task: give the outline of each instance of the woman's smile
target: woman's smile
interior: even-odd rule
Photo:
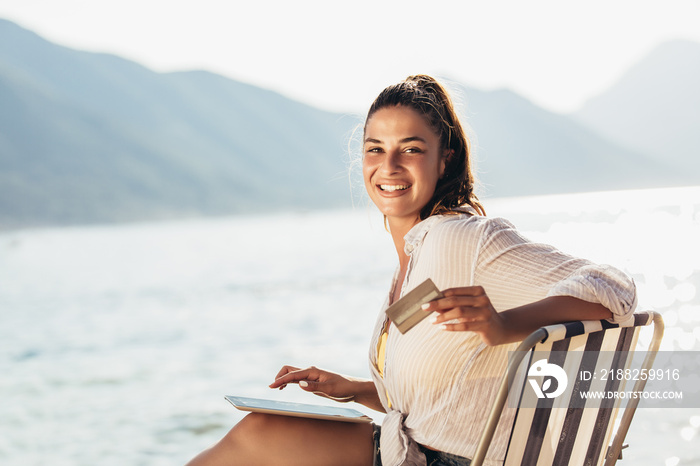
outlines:
[[[378,187],[383,191],[387,192],[404,191],[411,187],[409,186],[411,185],[395,185],[383,184]]]

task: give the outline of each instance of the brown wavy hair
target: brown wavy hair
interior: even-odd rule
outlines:
[[[407,77],[404,81],[385,88],[378,96],[370,107],[365,122],[365,132],[367,122],[375,112],[383,108],[401,105],[413,109],[423,116],[439,137],[442,148],[450,151],[443,176],[439,179],[433,196],[420,213],[421,221],[433,215],[455,213],[457,208],[466,205],[473,207],[479,214],[485,215],[485,211],[474,191],[476,181],[471,167],[470,150],[470,143],[455,111],[453,102],[447,90],[435,79],[426,75],[416,75]]]

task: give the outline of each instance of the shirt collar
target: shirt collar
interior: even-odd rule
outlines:
[[[404,237],[405,244],[404,251],[408,256],[419,246],[420,246],[428,232],[434,225],[444,220],[458,217],[454,215],[433,215],[415,225]],[[464,206],[456,210],[475,216],[476,212],[471,206]]]
[[[415,225],[404,237],[405,244],[404,251],[409,256],[423,241],[428,232],[435,224],[444,219],[445,216],[441,215],[433,215]]]

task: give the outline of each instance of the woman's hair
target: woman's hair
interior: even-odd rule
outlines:
[[[410,76],[400,83],[390,86],[383,90],[375,100],[369,110],[365,122],[365,132],[367,122],[375,112],[383,108],[401,105],[413,109],[423,116],[439,137],[442,148],[451,151],[446,163],[444,174],[438,181],[432,198],[420,212],[421,221],[432,215],[449,213],[466,204],[472,207],[483,216],[486,212],[474,192],[475,178],[472,171],[470,156],[470,143],[455,111],[452,100],[444,87],[432,77],[425,75]]]

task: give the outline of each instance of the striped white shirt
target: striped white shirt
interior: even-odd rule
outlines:
[[[415,442],[443,451],[466,457],[473,456],[507,363],[508,354],[517,344],[488,347],[473,332],[446,332],[425,320],[403,335],[391,324],[387,341],[384,377],[376,369],[377,345],[386,317],[384,312],[389,302],[388,298],[377,321],[370,349],[370,365],[380,398],[387,413],[382,425],[381,450],[383,466],[422,464],[422,456]],[[531,242],[524,237],[506,220],[475,215],[431,216],[415,226],[406,236],[405,252],[411,257],[401,292],[402,296],[429,277],[441,289],[462,286],[481,285],[498,312],[537,301],[549,296],[572,296],[591,302],[600,303],[612,311],[615,323],[630,319],[636,305],[636,290],[632,280],[617,269],[567,255],[550,246]],[[505,455],[514,409],[505,410],[484,465],[500,465]],[[391,400],[391,409],[386,398],[387,392]]]

